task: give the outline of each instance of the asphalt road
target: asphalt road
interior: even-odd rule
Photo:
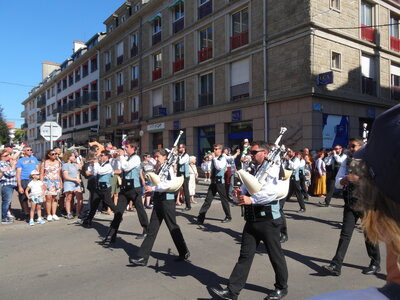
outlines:
[[[139,300],[162,299],[213,299],[206,286],[225,286],[239,254],[241,233],[244,224],[239,207],[232,207],[233,222],[225,224],[220,223],[224,216],[219,200],[214,201],[208,213],[204,226],[193,225],[190,221],[196,216],[203,201],[207,185],[198,185],[199,196],[191,211],[186,212],[177,206],[178,221],[191,253],[190,262],[174,262],[177,252],[165,224],[162,224],[147,267],[133,267],[129,265],[128,256],[135,255],[142,241],[134,238],[142,231],[136,213],[125,212],[116,243],[110,247],[103,247],[97,243],[108,227],[112,217],[107,215],[101,215],[95,218],[94,227],[89,230],[64,219],[60,221],[31,227],[20,221],[13,224],[0,226],[0,300],[39,299],[135,299]],[[337,247],[343,208],[341,199],[333,199],[331,208],[317,206],[319,199],[313,197],[307,205],[307,213],[297,214],[299,207],[294,198],[285,205],[288,220],[289,240],[283,246],[289,270],[289,294],[285,299],[297,300],[339,289],[356,289],[372,286],[382,286],[385,282],[385,248],[381,246],[382,260],[382,273],[375,276],[362,275],[361,271],[369,262],[362,233],[359,228],[355,230],[340,277],[325,276],[320,265],[328,264]],[[263,245],[259,246],[247,283],[238,299],[264,299],[269,290],[274,288],[274,273]],[[18,201],[14,198],[13,205],[18,206]]]

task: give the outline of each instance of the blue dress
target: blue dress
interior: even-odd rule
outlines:
[[[63,173],[66,171],[68,172],[68,176],[73,178],[77,178],[78,176],[79,169],[77,164],[67,163],[63,165],[62,169]],[[63,185],[64,192],[70,192],[75,191],[78,189],[80,189],[80,184],[74,181],[71,181],[64,179],[64,187]]]

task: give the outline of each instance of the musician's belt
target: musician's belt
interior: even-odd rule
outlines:
[[[245,220],[248,221],[252,221],[254,222],[259,221],[272,220],[273,219],[272,210],[270,205],[265,206],[255,205],[245,205],[244,208],[243,215]]]

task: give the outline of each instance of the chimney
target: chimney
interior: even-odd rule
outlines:
[[[77,40],[76,39],[73,43],[73,53],[74,53],[80,49],[85,47],[86,46],[84,42]]]
[[[42,80],[43,80],[51,73],[55,70],[59,68],[60,65],[52,62],[46,61],[44,62],[42,62]]]

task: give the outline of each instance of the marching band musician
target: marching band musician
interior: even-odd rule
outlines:
[[[134,140],[127,140],[125,148],[128,158],[127,158],[121,153],[120,157],[123,174],[122,172],[123,177],[121,189],[118,198],[118,203],[114,212],[114,218],[110,226],[109,231],[101,243],[112,243],[115,241],[119,226],[122,220],[122,216],[127,206],[128,201],[132,200],[136,208],[139,220],[143,230],[142,234],[137,235],[136,239],[141,239],[146,236],[148,225],[148,218],[141,197],[142,192],[140,176],[140,165],[141,161],[139,156],[136,154],[137,144]]]
[[[209,155],[212,157],[211,172],[211,183],[208,189],[207,195],[197,217],[197,224],[202,225],[204,222],[206,213],[210,207],[213,199],[217,192],[220,196],[223,209],[225,213],[225,218],[221,223],[226,223],[232,220],[229,203],[226,192],[225,185],[224,175],[227,168],[227,162],[225,157],[222,153],[223,146],[220,144],[215,144],[213,148],[215,150]]]
[[[160,183],[154,186],[145,186],[145,192],[154,192],[153,201],[154,205],[147,234],[137,254],[139,258],[129,258],[130,263],[136,266],[146,266],[158,232],[162,221],[165,220],[166,224],[177,249],[179,254],[177,261],[184,261],[189,258],[190,254],[179,226],[176,222],[175,197],[175,194],[167,191],[172,187],[175,176],[173,164],[168,167],[166,179],[161,176],[161,180]],[[158,170],[157,175],[163,169],[163,165],[167,162],[167,153],[164,149],[156,150],[155,156],[158,162]]]
[[[82,225],[85,226],[90,227],[94,216],[101,200],[102,200],[115,212],[115,206],[112,200],[111,195],[111,187],[110,180],[113,175],[113,169],[109,161],[110,157],[110,152],[106,150],[103,150],[100,155],[101,165],[97,160],[93,160],[91,168],[93,171],[92,175],[96,176],[96,187],[91,198],[90,212],[86,218],[82,221]]]
[[[253,161],[256,166],[255,176],[258,180],[262,180],[262,186],[260,191],[251,196],[246,195],[247,190],[242,185],[242,193],[238,197],[239,201],[238,204],[244,206],[244,216],[246,221],[242,235],[242,240],[239,258],[230,276],[227,288],[223,289],[211,288],[212,292],[221,299],[237,299],[240,292],[245,285],[255,253],[260,241],[263,241],[275,273],[275,290],[270,293],[265,299],[280,299],[287,295],[287,289],[288,271],[285,258],[280,243],[280,228],[283,222],[280,212],[279,200],[277,200],[278,190],[278,182],[280,170],[280,164],[275,164],[268,170],[268,174],[265,178],[265,171],[268,164],[267,159],[271,146],[264,142],[259,141],[251,143],[250,153]]]
[[[187,211],[191,210],[190,196],[189,189],[189,181],[190,177],[189,170],[189,156],[186,152],[186,145],[184,144],[179,144],[178,150],[179,156],[178,154],[177,169],[177,176],[184,176],[184,180],[183,187],[185,201],[186,205],[185,210]]]

